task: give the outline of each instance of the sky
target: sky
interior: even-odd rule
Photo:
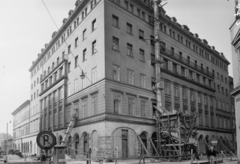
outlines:
[[[13,124],[12,125],[13,116],[10,114],[24,102],[30,98],[30,74],[29,69],[32,64],[32,61],[36,60],[38,54],[44,46],[44,44],[50,42],[52,33],[57,30],[53,22],[47,12],[41,0],[0,0],[0,18],[1,22],[0,31],[0,110],[0,132],[6,132],[6,124],[9,123],[8,130],[11,135]],[[199,37],[208,41],[209,45],[215,46],[216,50],[223,53],[230,62],[232,62],[231,53],[231,43],[229,27],[234,22],[234,0],[167,0],[162,3],[168,2],[164,7],[168,15],[172,17],[174,16],[180,24],[185,24],[189,27],[191,32],[198,33]],[[68,11],[75,8],[75,0],[44,0],[55,21],[59,28],[62,24],[62,20],[68,17]],[[232,75],[232,64],[229,67],[229,74]]]

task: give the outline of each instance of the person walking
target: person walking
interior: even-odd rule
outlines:
[[[214,164],[216,156],[216,151],[212,145],[208,151],[208,156],[209,162],[210,164]]]

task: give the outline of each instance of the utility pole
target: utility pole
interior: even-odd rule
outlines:
[[[160,13],[159,9],[160,3],[163,1],[159,0],[153,0],[154,4],[154,34],[155,40],[154,38],[155,44],[155,73],[156,83],[154,89],[156,93],[157,104],[157,108],[158,112],[162,113],[162,107],[161,90],[161,67],[160,69],[161,63],[161,56],[160,54],[161,42],[159,33],[160,29],[159,30],[160,24],[160,20],[159,22],[160,17]],[[157,129],[160,127],[157,127],[156,131],[157,133],[157,151],[160,152],[161,152],[161,140],[160,129]],[[155,114],[157,114],[156,112]]]
[[[157,109],[161,111],[162,104],[161,97],[161,71],[160,64],[161,66],[160,50],[161,42],[159,34],[159,29],[160,23],[159,19],[160,17],[159,6],[161,2],[161,0],[154,0],[154,27],[155,45],[155,73],[156,83],[155,90],[156,88],[157,105]]]

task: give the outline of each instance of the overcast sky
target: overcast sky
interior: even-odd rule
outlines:
[[[30,74],[28,70],[33,62],[37,58],[37,54],[41,52],[41,48],[43,48],[45,43],[49,42],[52,34],[56,29],[45,8],[41,0],[0,0],[0,18],[1,22],[0,31],[1,35],[0,36],[0,132],[6,132],[6,123],[13,119],[11,113],[25,101],[30,99]],[[232,62],[231,55],[230,35],[229,28],[234,20],[234,0],[167,0],[168,4],[164,6],[168,15],[176,17],[180,24],[185,24],[190,28],[191,32],[199,34],[199,37],[208,41],[209,45],[214,45],[219,52],[223,52],[229,61]],[[62,25],[63,18],[67,18],[69,10],[75,8],[75,0],[44,0],[59,27]],[[12,133],[12,123],[9,126],[9,133]],[[232,74],[232,67],[230,64],[229,69],[230,76]]]

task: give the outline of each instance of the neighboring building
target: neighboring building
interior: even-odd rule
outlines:
[[[230,106],[232,114],[232,128],[234,135],[234,140],[233,138],[234,143],[234,147],[236,150],[237,146],[236,148],[237,145],[236,140],[236,124],[235,105],[234,97],[231,95],[231,106]],[[230,93],[232,92],[234,88],[234,84],[233,79],[230,75],[229,77],[229,85]]]
[[[232,51],[232,56],[233,74],[234,80],[233,85],[234,83],[234,88],[231,93],[234,98],[235,107],[236,123],[236,129],[237,147],[238,153],[237,151],[238,160],[238,164],[240,164],[240,128],[239,130],[240,124],[240,111],[238,110],[240,107],[240,62],[240,31],[239,20],[240,16],[236,16],[236,18],[230,28],[231,37]],[[239,0],[235,0],[236,4],[236,6],[237,8],[237,5],[240,5],[240,1]],[[236,13],[240,12],[240,10],[236,8],[235,13]]]
[[[52,130],[59,140],[62,140],[72,113],[77,112],[78,120],[72,131],[69,143],[76,151],[67,150],[68,154],[77,154],[82,158],[90,146],[93,150],[104,150],[107,156],[112,157],[114,153],[114,148],[118,147],[118,158],[135,158],[140,156],[142,149],[136,135],[140,136],[151,153],[152,148],[147,138],[157,135],[154,131],[155,120],[153,119],[154,105],[156,105],[156,96],[152,87],[155,83],[154,62],[155,63],[153,37],[153,10],[148,1],[121,0],[77,0],[75,9],[69,11],[69,17],[64,19],[62,27],[52,35],[52,39],[41,52],[30,68],[32,82],[40,80],[35,86],[40,89],[39,97],[41,113],[41,119],[40,130]],[[223,140],[227,143],[233,144],[232,115],[230,104],[228,70],[229,63],[222,53],[215,50],[214,46],[209,46],[207,40],[198,38],[198,34],[193,34],[186,25],[180,25],[175,18],[171,18],[162,11],[161,23],[159,30],[162,42],[161,54],[163,63],[162,68],[162,97],[163,107],[170,111],[176,110],[186,113],[198,113],[199,117],[197,121],[198,127],[199,153],[206,153],[205,140],[209,143],[213,139]],[[82,69],[86,77],[81,79]],[[93,152],[93,158],[97,154]]]
[[[13,117],[13,145],[14,149],[19,150],[24,154],[28,154],[29,155],[38,153],[38,149],[36,145],[36,136],[37,134],[33,132],[31,132],[31,128],[38,128],[38,123],[35,123],[34,127],[31,127],[31,120],[30,113],[31,115],[30,106],[31,108],[30,100],[27,100],[21,105],[12,113]]]
[[[6,141],[7,137],[6,133],[0,133],[0,143],[2,143],[5,139]],[[12,139],[13,138],[9,133],[8,135],[8,139]]]

